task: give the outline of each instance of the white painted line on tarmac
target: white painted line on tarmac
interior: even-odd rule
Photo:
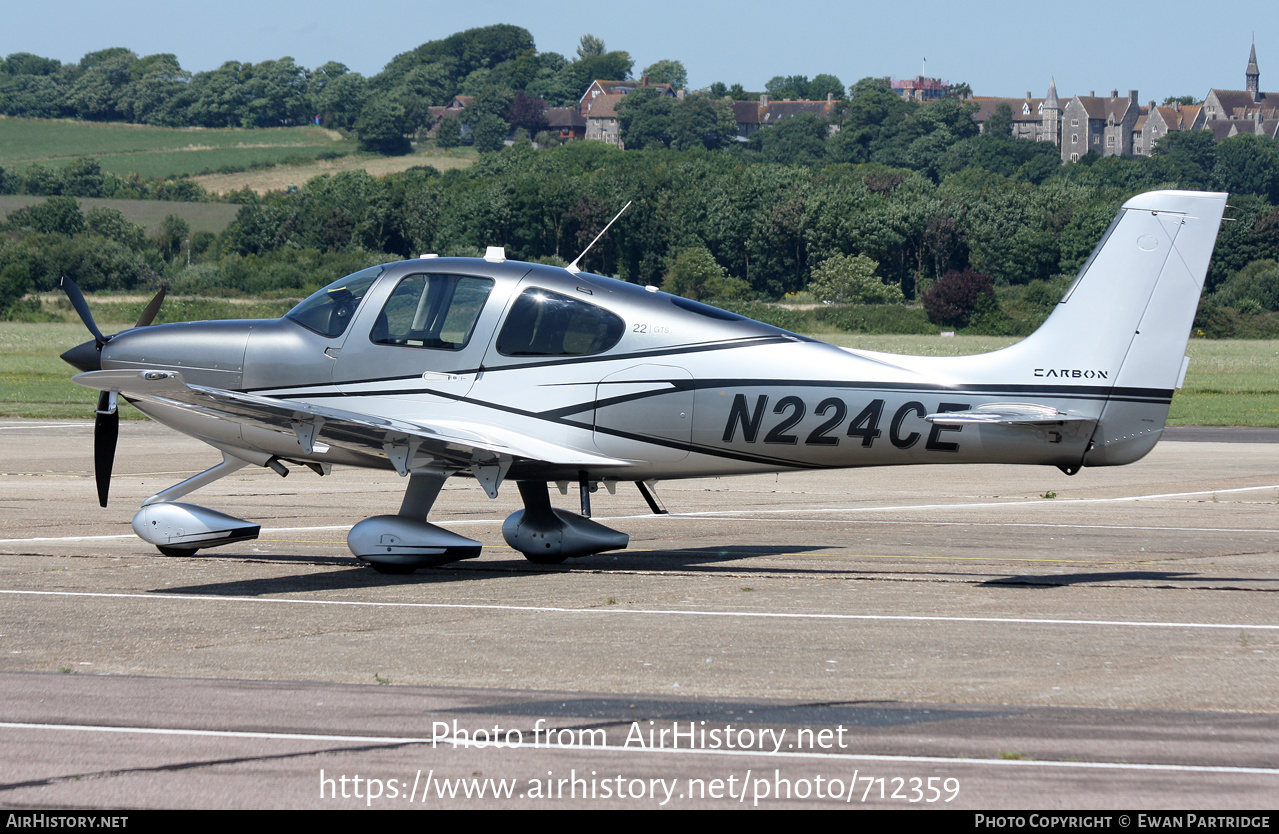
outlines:
[[[801,511],[815,513],[854,513],[919,510],[983,509],[1016,506],[1087,504],[1130,502],[1211,495],[1217,495],[1264,490],[1279,490],[1279,485],[1260,486],[1188,492],[1102,498],[1064,499],[1060,498],[989,502],[885,506],[868,506],[849,508],[821,508]],[[798,512],[793,508],[783,509],[717,510],[673,513],[669,515],[693,517],[713,515],[747,515],[793,513]]]
[[[73,423],[71,424],[52,424],[30,425],[14,425],[0,426],[0,431],[7,430],[38,429],[65,428],[92,428],[92,423]]]
[[[1279,528],[1212,528],[1123,525],[1094,525],[1059,523],[997,522],[985,522],[979,521],[965,522],[920,520],[908,521],[862,519],[761,518],[744,518],[735,516],[718,519],[714,516],[675,516],[673,520],[703,521],[716,520],[743,522],[817,524],[908,525],[916,528],[945,526],[976,527],[1017,527],[1092,530],[1125,530],[1163,532],[1257,533],[1266,534],[1279,534]]]
[[[510,747],[537,750],[550,750],[680,755],[741,756],[829,761],[910,763],[973,766],[1081,768],[1089,769],[1238,774],[1279,775],[1279,768],[1116,762],[1100,762],[1012,759],[979,759],[958,757],[777,751],[713,749],[677,747],[641,747],[610,744],[550,744],[537,742],[514,744]],[[452,737],[406,737],[236,731],[91,725],[0,722],[1,729],[86,732],[264,740],[400,745],[411,744],[447,745],[453,747],[490,747],[494,742]]]
[[[627,608],[616,606],[604,608],[571,608],[547,606],[526,606],[502,604],[394,602],[225,596],[187,594],[84,592],[0,589],[0,595],[37,596],[139,600],[172,600],[204,602],[237,602],[271,604],[423,609],[474,610],[540,613],[710,617],[732,617],[750,619],[934,622],[1063,626],[1089,626],[1182,629],[1279,630],[1279,624],[1134,621],[1035,618],[813,613],[800,613]]]
[[[592,516],[595,521],[611,521],[641,519],[700,520],[717,516],[732,516],[736,521],[741,515],[823,513],[866,513],[917,510],[980,509],[986,508],[1126,502],[1267,490],[1279,490],[1279,484],[1218,490],[1087,499],[1040,499],[994,502],[830,508],[790,508],[784,509],[718,510],[656,514],[646,513],[618,516]],[[974,522],[969,525],[1000,526],[1037,526],[1088,529],[1124,529],[1187,532],[1225,532],[1270,533],[1279,532],[1270,529],[1195,528],[1056,524],[1005,524],[993,522]],[[13,544],[42,542],[107,540],[129,538],[129,535],[101,535],[97,536],[44,537],[0,539],[0,544]],[[330,525],[281,528],[262,528],[262,537],[299,532],[350,530],[353,525]],[[445,522],[451,526],[502,523],[502,518],[452,520]],[[964,523],[956,522],[925,522],[940,526]],[[870,523],[912,523],[876,521]],[[818,521],[811,519],[792,519],[796,521]]]
[[[136,538],[134,534],[120,534],[118,535],[78,536],[68,537],[39,537],[12,539],[0,539],[0,544],[36,543],[41,542],[64,542],[110,540]]]

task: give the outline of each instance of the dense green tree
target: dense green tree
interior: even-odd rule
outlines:
[[[713,149],[722,148],[736,141],[737,127],[731,106],[725,102],[698,95],[693,95],[675,103],[671,113],[670,134],[672,147],[683,149],[702,148]]]
[[[965,327],[981,308],[996,305],[993,282],[989,276],[969,270],[948,272],[938,279],[932,288],[920,297],[930,321],[941,326]]]
[[[182,69],[175,55],[169,54],[159,54],[146,57],[136,62],[131,71],[131,81],[118,92],[117,106],[126,119],[131,122],[171,126],[185,125],[188,120],[186,109],[190,102],[190,84],[191,74]]]
[[[500,24],[463,31],[439,40],[431,41],[394,57],[372,82],[377,91],[391,91],[401,86],[406,76],[417,66],[434,63],[447,67],[452,79],[451,87],[456,89],[462,80],[481,67],[491,68],[524,55],[531,55],[535,50],[532,36],[527,30],[516,26]]]
[[[793,76],[775,76],[765,83],[765,91],[773,98],[777,100],[808,100],[808,91],[809,81],[806,75],[795,75]]]
[[[354,129],[359,140],[361,149],[388,155],[400,155],[408,153],[411,149],[409,141],[405,135],[409,128],[406,111],[401,103],[389,94],[382,94],[372,97],[362,111]]]
[[[838,77],[830,74],[818,74],[807,84],[806,93],[806,98],[810,100],[819,100],[826,99],[828,95],[833,95],[835,99],[844,99],[844,86]]]
[[[884,283],[877,275],[878,263],[864,255],[835,255],[821,262],[814,270],[807,288],[810,293],[822,301],[877,304],[903,302],[905,297],[898,286]]]
[[[45,202],[20,208],[9,215],[7,225],[13,228],[27,228],[39,233],[72,236],[85,230],[85,219],[75,198],[67,196],[54,196],[48,198]]]
[[[814,165],[826,159],[826,143],[829,127],[828,120],[812,114],[801,113],[770,126],[759,129],[751,135],[748,147],[760,151],[763,159],[769,162],[788,165]]]
[[[688,86],[687,72],[682,62],[675,60],[660,60],[649,66],[643,70],[643,75],[648,77],[649,83],[658,84],[664,83],[672,85],[675,89],[683,89]]]
[[[1183,188],[1198,189],[1210,189],[1216,161],[1216,143],[1211,131],[1197,130],[1193,131],[1172,131],[1157,139],[1153,149],[1153,163],[1156,170],[1169,180],[1176,182]]]
[[[31,278],[24,265],[16,263],[9,263],[0,268],[0,316],[7,315],[11,308],[30,291],[32,285]]]
[[[367,80],[359,73],[345,72],[340,74],[330,76],[315,95],[315,108],[327,126],[343,128],[353,128],[368,99],[369,87]]]
[[[485,113],[475,120],[472,126],[473,141],[476,149],[482,152],[491,152],[501,149],[510,132],[510,127],[501,117],[491,113]]]
[[[228,127],[239,126],[244,118],[249,100],[248,89],[244,83],[253,67],[230,60],[214,71],[197,73],[192,79],[190,92],[192,101],[188,109],[192,122],[197,126],[218,127]]]
[[[159,229],[154,233],[153,238],[160,256],[166,260],[171,260],[181,254],[190,235],[190,227],[187,221],[173,214],[169,214],[164,218]]]
[[[520,92],[515,94],[501,116],[514,128],[522,128],[532,135],[544,130],[547,125],[546,116],[547,104],[545,100]]]
[[[1213,295],[1213,299],[1217,304],[1238,308],[1244,308],[1250,303],[1261,309],[1272,311],[1279,311],[1279,262],[1267,259],[1251,262],[1224,282]]]
[[[616,107],[621,128],[621,138],[626,147],[636,149],[668,146],[673,138],[674,124],[675,99],[664,95],[655,87],[638,87],[621,101]]]
[[[744,281],[730,277],[714,259],[710,252],[703,247],[690,247],[679,250],[672,258],[661,285],[664,291],[690,299],[706,301],[740,299],[748,293],[748,287]]]
[[[438,146],[444,148],[452,148],[460,146],[463,141],[461,119],[455,116],[444,116],[436,127],[435,140]]]
[[[1241,134],[1222,141],[1216,148],[1216,159],[1213,169],[1214,187],[1235,194],[1252,194],[1265,198],[1272,204],[1279,203],[1279,150],[1274,139],[1252,134]]]
[[[601,56],[605,54],[605,45],[604,40],[591,34],[586,34],[580,37],[577,53],[579,59]]]
[[[147,245],[145,228],[129,220],[118,210],[104,207],[96,207],[87,212],[85,216],[86,229],[93,234],[115,241],[135,251],[142,251]]]
[[[982,135],[994,139],[1009,139],[1012,135],[1012,112],[1010,106],[1004,102],[1000,102],[986,121]]]

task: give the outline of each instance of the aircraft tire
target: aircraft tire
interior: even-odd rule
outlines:
[[[539,565],[555,565],[563,563],[568,558],[566,555],[558,554],[526,553],[522,554],[529,562]]]
[[[384,575],[408,575],[413,573],[417,569],[412,565],[390,564],[373,562],[369,565],[377,572]]]

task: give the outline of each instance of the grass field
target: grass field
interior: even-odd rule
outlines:
[[[316,126],[261,129],[168,128],[114,123],[100,123],[57,120],[0,118],[0,166],[18,171],[36,162],[54,168],[82,155],[96,158],[104,170],[123,176],[136,173],[146,177],[166,178],[215,171],[224,167],[245,168],[254,164],[275,164],[291,158],[313,158],[321,154],[348,153],[356,151],[356,143],[331,130]]]
[[[1279,426],[1279,341],[1192,340],[1187,351],[1191,359],[1185,387],[1175,395],[1169,420],[1171,425]],[[57,357],[62,351],[89,338],[80,322],[36,324],[0,322],[0,416],[52,419],[90,418],[96,394],[69,381],[74,371]],[[998,349],[1016,340],[996,337],[870,336],[848,334],[822,338],[832,343],[870,350],[925,355],[962,355]],[[147,300],[141,296],[93,306],[104,332],[111,333],[126,327]],[[245,302],[237,313],[245,317],[266,316],[290,305],[286,302]],[[172,303],[178,311],[198,312],[200,301],[179,299]],[[126,409],[125,417],[138,417],[138,413]]]
[[[189,225],[192,232],[206,231],[220,235],[235,217],[241,206],[228,203],[212,203],[92,198],[76,198],[82,212],[101,207],[118,210],[128,219],[145,227],[149,233],[158,230],[165,217],[171,214],[183,218]],[[46,197],[23,195],[0,195],[0,221],[19,208],[45,201]]]
[[[56,169],[79,156],[93,156],[105,170],[125,177],[136,173],[149,178],[193,177],[204,189],[217,194],[248,188],[259,193],[299,186],[315,176],[349,170],[365,170],[377,177],[422,165],[444,170],[468,167],[477,155],[471,148],[452,151],[431,150],[400,157],[385,157],[357,152],[357,143],[334,130],[314,126],[262,129],[167,128],[139,125],[0,117],[0,167],[18,171],[37,163]]]
[[[290,186],[301,186],[313,177],[353,170],[363,170],[376,177],[403,171],[416,166],[429,166],[441,171],[469,167],[477,155],[472,149],[454,151],[430,150],[405,156],[383,157],[357,154],[335,159],[319,159],[303,164],[280,165],[269,169],[203,175],[192,178],[207,191],[214,194],[222,194],[247,188],[259,194],[286,189]]]

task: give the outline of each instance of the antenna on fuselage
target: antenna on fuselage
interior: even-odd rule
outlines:
[[[573,274],[581,271],[577,264],[581,260],[616,221],[629,207],[633,201],[628,201],[623,207],[580,254],[565,269]]]

